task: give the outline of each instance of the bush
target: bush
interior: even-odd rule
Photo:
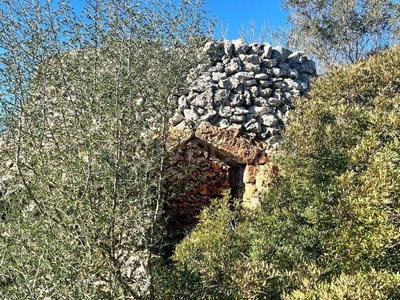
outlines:
[[[218,296],[209,299],[326,299],[394,299],[398,297],[400,262],[399,204],[400,185],[400,49],[391,49],[354,66],[334,69],[316,81],[307,99],[298,99],[285,135],[281,151],[275,154],[272,161],[280,170],[274,185],[265,192],[260,207],[252,211],[230,209],[226,199],[205,210],[195,231],[178,246],[175,257],[176,268],[187,268],[193,271],[201,282],[202,290]]]

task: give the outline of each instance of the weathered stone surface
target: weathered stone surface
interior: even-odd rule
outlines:
[[[234,75],[240,82],[241,82],[251,79],[253,79],[255,75],[254,72],[239,72]]]
[[[214,96],[214,105],[217,106],[224,105],[228,99],[230,95],[230,91],[229,91],[225,89],[221,89],[217,91]]]
[[[248,79],[250,80],[243,81],[243,85],[246,87],[255,86],[257,85],[257,83],[256,79]]]
[[[211,41],[206,43],[203,49],[203,54],[209,55],[211,56],[215,55],[217,50],[217,46],[216,42]]]
[[[271,57],[272,53],[272,47],[269,43],[265,43],[264,45],[263,43],[263,50],[264,52],[262,53],[262,57],[266,59],[269,59]]]
[[[226,77],[228,77],[226,73],[220,72],[213,72],[212,75],[212,80],[217,83],[221,80],[224,80],[228,78]]]
[[[222,80],[219,81],[218,86],[221,88],[230,90],[234,89],[238,87],[240,83],[239,80],[234,77],[229,77],[229,78]]]
[[[247,90],[249,90],[252,97],[258,97],[259,95],[259,90],[258,86],[252,86]]]
[[[255,184],[256,182],[256,176],[258,172],[258,166],[256,165],[247,165],[245,169],[243,181],[246,184],[250,184],[248,183]]]
[[[245,123],[244,126],[246,131],[252,133],[260,133],[261,131],[261,124],[256,121],[258,120],[254,119],[252,119]]]
[[[242,71],[242,63],[239,58],[235,58],[237,57],[233,58],[232,58],[228,64],[227,64],[225,68],[225,72],[226,72],[228,76],[236,73]]]
[[[271,106],[278,107],[283,104],[282,100],[279,100],[281,99],[270,97],[272,98],[268,98],[268,102]]]
[[[239,57],[243,62],[248,62],[256,65],[260,64],[260,56],[256,54],[250,54],[244,55],[246,54],[240,54]]]
[[[201,119],[204,121],[208,121],[212,119],[213,117],[217,115],[217,112],[214,110],[207,110],[206,113],[201,116]]]
[[[221,106],[218,111],[219,115],[224,118],[227,118],[231,116],[234,110],[235,109],[231,109],[233,108],[229,106]]]
[[[243,115],[233,115],[228,119],[233,123],[237,123],[242,124],[244,122],[245,118],[245,116]]]
[[[224,49],[225,55],[230,56],[231,56],[234,50],[234,46],[232,42],[230,41],[224,41]]]
[[[244,101],[242,95],[231,93],[229,99],[230,107],[231,105],[234,109],[234,107],[242,105]]]
[[[210,42],[205,45],[202,52],[205,59],[191,71],[188,93],[176,95],[175,100],[178,104],[177,111],[183,113],[186,122],[198,122],[209,121],[214,125],[224,127],[234,126],[240,128],[241,132],[265,140],[275,134],[280,134],[280,130],[271,130],[265,132],[252,120],[258,116],[254,113],[246,114],[245,118],[232,116],[241,115],[234,109],[239,106],[246,110],[255,105],[261,107],[271,107],[271,113],[280,108],[291,104],[293,96],[301,96],[308,91],[310,82],[315,73],[315,64],[300,52],[292,52],[280,46],[272,47],[268,44],[256,44],[246,45],[243,40],[221,42]],[[279,126],[284,125],[287,119],[284,115],[288,109],[280,109]],[[173,124],[180,124],[181,114],[175,114],[172,121]],[[229,105],[232,109],[227,108]]]
[[[182,96],[178,98],[178,109],[177,109],[179,112],[183,112],[184,109],[189,108],[188,105],[187,96],[183,95]]]
[[[259,96],[266,98],[270,96],[271,96],[271,95],[273,91],[273,89],[267,88],[262,88],[264,89],[260,89],[259,92]]]
[[[282,77],[287,75],[286,71],[284,69],[276,67],[275,67],[271,69],[273,70],[272,71],[275,77]]]
[[[254,100],[254,104],[257,106],[266,107],[270,106],[270,105],[267,100],[263,97],[256,97]]]
[[[278,47],[273,47],[272,53],[271,56],[272,58],[276,58],[278,61],[279,62],[285,62],[292,53],[292,52],[285,48],[281,46],[276,46]]]
[[[216,125],[222,129],[227,128],[231,125],[231,123],[228,119],[224,118],[219,118],[216,123]]]
[[[232,42],[234,46],[234,51],[238,54],[246,54],[249,49],[249,46],[241,39],[236,39],[238,40],[233,40]]]
[[[258,116],[261,116],[269,113],[273,111],[272,110],[270,107],[252,106],[248,110],[250,114],[254,114]]]
[[[300,88],[299,83],[290,78],[286,78],[284,81],[288,86],[291,89],[298,89]]]
[[[200,139],[205,142],[208,146],[211,152],[215,151],[219,152],[214,156],[218,157],[227,164],[231,163],[238,164],[253,164],[259,156],[263,150],[262,149],[261,143],[254,141],[242,135],[238,129],[226,129],[224,130],[216,126],[204,123],[196,129],[194,134],[196,138]]]
[[[266,81],[269,77],[268,74],[262,73],[257,74],[255,75],[255,79],[260,80],[260,82],[262,81]]]
[[[239,107],[235,107],[235,111],[232,113],[235,115],[244,115],[249,113],[249,110],[248,110],[241,106],[237,106]]]
[[[184,120],[185,118],[181,112],[177,111],[174,114],[174,115],[171,120],[173,126],[177,125],[178,124]]]
[[[261,63],[261,67],[270,68],[274,67],[278,65],[278,60],[275,58],[271,58],[269,59],[263,59]]]
[[[262,124],[268,127],[273,127],[277,125],[279,123],[276,117],[272,114],[265,114],[260,117]]]
[[[183,114],[184,112],[184,116],[187,122],[193,122],[199,119],[199,116],[197,112],[193,109],[184,109]]]
[[[211,77],[207,76],[201,76],[194,80],[191,85],[191,89],[196,92],[204,92],[209,86],[210,88]]]
[[[210,154],[207,149],[203,149],[196,139],[192,138],[191,142],[187,140],[180,144],[171,154],[168,159],[169,163],[166,173],[173,175],[168,177],[166,184],[167,192],[171,199],[166,207],[166,212],[169,217],[166,228],[169,235],[168,239],[172,246],[166,249],[169,255],[173,253],[173,245],[182,239],[198,222],[198,216],[202,209],[210,204],[211,199],[221,197],[225,190],[230,188],[229,175],[229,166]]]
[[[261,68],[259,64],[255,64],[248,62],[243,62],[243,71],[250,72],[259,73],[261,70]]]
[[[250,50],[249,48],[248,53],[250,54],[262,54],[264,50],[264,45],[262,44],[257,43],[253,43],[249,45]]]

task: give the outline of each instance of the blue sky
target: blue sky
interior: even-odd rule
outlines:
[[[239,32],[242,25],[249,27],[249,21],[253,20],[256,26],[256,30],[260,31],[261,27],[264,22],[269,26],[276,28],[280,26],[284,26],[287,27],[287,12],[281,9],[282,1],[276,0],[263,0],[259,1],[243,0],[208,0],[205,8],[211,11],[211,14],[215,14],[222,23],[224,30],[227,30],[226,39],[234,39],[239,38]]]

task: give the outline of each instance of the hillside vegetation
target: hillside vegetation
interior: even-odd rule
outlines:
[[[251,211],[233,209],[227,200],[215,202],[213,206],[204,210],[196,230],[178,246],[174,257],[175,267],[160,274],[160,299],[399,299],[400,295],[400,111],[400,49],[396,48],[376,55],[355,65],[332,69],[325,75],[316,80],[308,99],[298,99],[285,135],[285,142],[280,153],[273,158],[273,162],[280,170],[275,182],[265,194],[258,209]]]

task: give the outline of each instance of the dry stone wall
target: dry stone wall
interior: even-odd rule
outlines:
[[[306,94],[310,86],[310,81],[316,74],[315,64],[301,52],[292,52],[282,47],[271,47],[268,43],[248,45],[241,40],[221,42],[211,41],[205,45],[200,56],[200,64],[192,70],[188,78],[188,87],[175,97],[178,108],[171,120],[173,126],[180,126],[182,122],[189,126],[196,127],[201,123],[209,123],[214,126],[237,129],[249,136],[258,138],[270,144],[275,144],[279,139],[282,130],[287,122],[287,113],[292,107],[292,98]]]

